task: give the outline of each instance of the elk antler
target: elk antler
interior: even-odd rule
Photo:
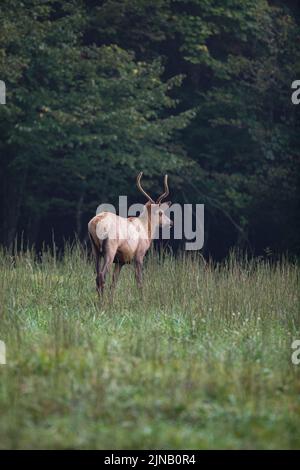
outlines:
[[[142,187],[140,181],[142,177],[143,173],[144,172],[140,172],[137,177],[137,179],[136,181],[138,189],[142,192],[152,204],[155,204],[154,200],[148,195]]]
[[[160,204],[164,198],[165,199],[169,194],[168,179],[168,177],[167,173],[164,178],[164,190],[165,190],[163,194],[157,199],[156,204]]]

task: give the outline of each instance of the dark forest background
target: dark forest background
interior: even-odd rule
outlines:
[[[134,185],[136,174],[143,169],[145,188],[155,196],[162,192],[162,175],[168,171],[172,202],[205,203],[205,239],[204,254],[222,258],[234,245],[255,254],[290,252],[299,256],[299,201],[300,107],[291,103],[291,82],[300,78],[299,3],[294,1],[236,0],[135,0],[71,1],[0,0],[0,79],[6,82],[6,105],[0,105],[1,204],[0,221],[0,243],[9,247],[17,236],[39,248],[43,242],[51,243],[53,233],[58,246],[76,235],[85,241],[88,222],[101,202],[117,203],[119,194],[129,195],[129,202],[142,202],[143,198]]]

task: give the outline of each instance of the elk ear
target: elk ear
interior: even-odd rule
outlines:
[[[172,202],[170,201],[165,201],[167,202],[163,202],[161,205],[161,207],[164,211],[168,209],[172,204]]]

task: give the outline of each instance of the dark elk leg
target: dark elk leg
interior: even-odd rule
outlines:
[[[108,272],[114,260],[116,250],[108,250],[105,252],[104,259],[104,263],[101,271],[99,274],[99,288],[101,293],[103,293],[105,283],[105,279]]]
[[[100,267],[100,250],[98,246],[96,244],[93,238],[89,232],[89,237],[91,242],[92,252],[95,260],[96,278],[96,288],[99,293],[100,283],[99,273]]]
[[[141,258],[137,258],[135,264],[135,275],[137,284],[139,289],[142,289],[142,273],[143,259]]]
[[[115,289],[119,276],[120,272],[123,266],[123,263],[117,262],[116,263],[114,269],[112,282],[112,286],[111,287],[113,291]]]
[[[96,288],[99,293],[100,285],[100,272],[99,274],[100,266],[100,255],[98,252],[96,255],[96,262],[95,260],[96,268]]]

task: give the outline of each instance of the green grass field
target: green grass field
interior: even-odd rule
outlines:
[[[158,259],[150,255],[144,269],[144,290],[142,298],[135,285],[132,265],[124,268],[111,303],[108,290],[102,302],[98,300],[94,283],[94,265],[79,246],[66,250],[63,260],[57,260],[45,251],[40,261],[35,261],[32,252],[14,257],[2,252],[0,256],[0,339],[6,342],[8,364],[0,366],[0,448],[92,448],[205,449],[300,448],[300,367],[291,363],[291,342],[300,338],[298,285],[299,267],[285,261],[272,266],[265,261],[238,261],[233,255],[225,263],[204,269],[201,256]]]

